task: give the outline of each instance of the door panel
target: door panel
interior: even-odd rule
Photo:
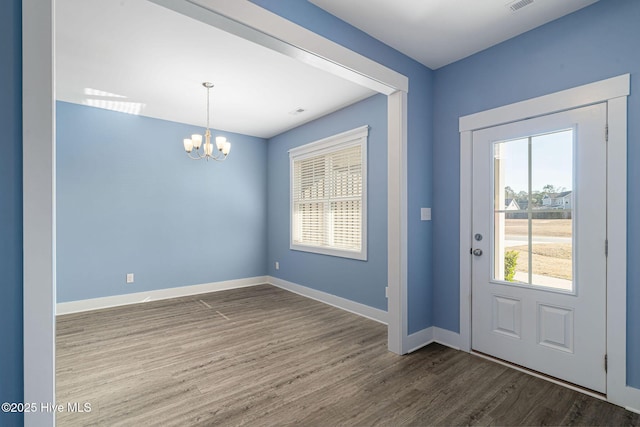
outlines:
[[[603,393],[607,391],[604,361],[606,345],[606,262],[605,251],[606,229],[606,145],[605,140],[606,106],[601,104],[473,132],[473,215],[474,253],[472,267],[472,343],[473,349]]]

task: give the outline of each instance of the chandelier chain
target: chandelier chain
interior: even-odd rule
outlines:
[[[209,119],[210,115],[210,88],[211,87],[207,86],[207,111],[206,124],[207,122],[206,128],[209,129],[210,125]]]

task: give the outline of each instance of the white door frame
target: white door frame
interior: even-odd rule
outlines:
[[[55,247],[56,243],[55,194],[54,0],[22,0],[23,71],[23,137],[24,279],[23,283],[24,353],[24,402],[55,402]],[[152,0],[176,10],[193,7],[197,3],[218,14],[230,31],[270,48],[375,90],[388,96],[388,349],[399,354],[407,353],[407,167],[407,106],[408,78],[403,75],[245,0]],[[51,412],[25,413],[25,426],[55,425],[55,415]]]
[[[640,411],[640,390],[626,386],[626,281],[627,205],[627,97],[630,93],[630,75],[626,74],[608,79],[466,116],[459,118],[460,145],[460,348],[466,352],[471,352],[471,256],[468,249],[472,247],[472,132],[477,130],[603,102],[607,102],[608,142],[607,175],[607,228],[608,232],[607,305],[607,346],[608,362],[607,385],[607,400],[636,412]]]

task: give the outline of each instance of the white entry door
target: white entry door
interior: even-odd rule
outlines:
[[[473,179],[472,346],[475,350],[601,393],[606,393],[606,144],[606,104],[591,106],[473,132]]]

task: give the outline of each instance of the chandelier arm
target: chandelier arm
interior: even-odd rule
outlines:
[[[218,154],[214,155],[206,156],[208,155],[202,155],[198,152],[197,151],[193,153],[195,153],[197,157],[194,157],[191,153],[187,153],[188,157],[193,160],[200,160],[204,159],[207,160],[211,159],[220,162],[226,160],[227,156]]]
[[[219,156],[212,156],[211,158],[216,161],[221,162],[225,160],[226,160],[227,156],[221,156],[223,157]]]
[[[187,153],[188,157],[193,160],[200,160],[204,158],[206,156],[201,155],[199,151],[200,150],[196,150],[192,152],[197,156],[195,158],[191,153]]]
[[[213,153],[210,157],[215,160],[218,161],[223,161],[226,157],[221,151],[217,150],[216,151],[214,156]]]

